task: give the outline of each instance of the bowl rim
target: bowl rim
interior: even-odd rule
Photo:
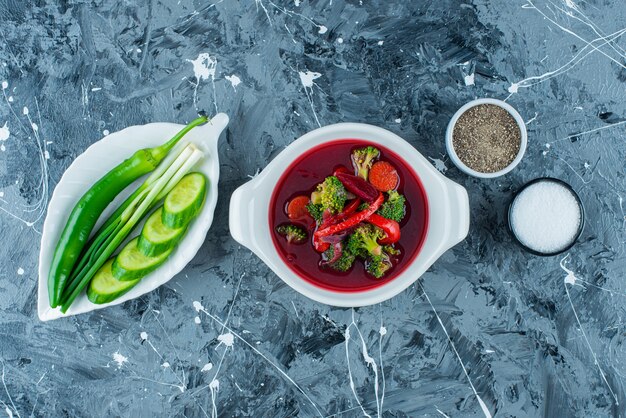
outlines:
[[[468,102],[456,111],[449,122],[447,127],[445,136],[446,148],[449,156],[452,161],[460,170],[469,175],[479,178],[494,178],[502,176],[513,170],[521,161],[527,149],[527,131],[526,124],[517,110],[507,103],[501,100],[492,98],[480,98]],[[515,120],[520,130],[521,137],[520,142],[520,148],[514,160],[507,166],[501,170],[491,173],[484,173],[474,170],[463,163],[456,153],[453,143],[453,132],[456,124],[461,115],[471,108],[483,104],[491,104],[502,108],[508,112]]]
[[[412,145],[400,136],[386,129],[362,123],[339,123],[319,128],[304,134],[284,148],[257,176],[238,187],[231,196],[229,208],[229,227],[232,237],[242,245],[248,248],[257,256],[284,282],[299,293],[318,302],[337,307],[355,307],[371,305],[390,299],[414,284],[444,252],[465,239],[469,230],[469,199],[465,188],[444,176]],[[428,208],[431,215],[423,247],[415,259],[399,275],[389,282],[375,288],[357,292],[338,292],[320,288],[297,276],[283,261],[271,241],[268,218],[271,194],[275,185],[287,166],[304,153],[315,146],[342,138],[362,139],[374,143],[380,143],[402,158],[421,180],[428,200]]]
[[[534,255],[544,257],[549,257],[561,254],[571,249],[576,243],[582,234],[585,224],[586,218],[584,206],[580,197],[570,184],[560,179],[547,176],[542,176],[529,181],[522,185],[513,195],[509,203],[507,211],[507,228],[509,233],[513,238],[516,244],[526,251]],[[518,196],[528,187],[541,182],[549,182],[556,183],[563,186],[572,193],[580,208],[581,219],[578,229],[571,242],[565,248],[552,252],[546,253],[535,250],[523,244],[514,231],[511,220],[513,204]]]

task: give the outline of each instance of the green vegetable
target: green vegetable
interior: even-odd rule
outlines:
[[[162,216],[163,208],[161,205],[146,221],[138,240],[137,246],[140,252],[147,256],[155,257],[175,247],[183,237],[187,229],[186,225],[180,228],[170,228],[162,223]]]
[[[370,224],[360,224],[354,231],[354,232],[349,238],[347,244],[347,250],[351,253],[362,257],[366,257],[371,255],[376,256],[380,256],[382,253],[382,246],[376,241],[385,237],[385,236],[382,230]]]
[[[149,210],[155,206],[159,200],[166,196],[180,180],[201,159],[203,154],[193,144],[189,144],[181,152],[169,154],[157,168],[139,188],[136,192],[132,194],[122,206],[124,210],[117,210],[105,223],[103,227],[92,241],[84,256],[87,260],[82,263],[81,269],[73,272],[69,282],[62,293],[60,301],[62,312],[66,312],[69,307],[101,267]]]
[[[392,267],[392,263],[388,255],[384,251],[379,255],[375,255],[371,256],[367,259],[365,263],[366,271],[370,274],[377,278],[380,278],[385,275],[388,270]]]
[[[352,153],[351,158],[355,168],[357,170],[358,176],[365,180],[368,180],[369,171],[375,159],[379,157],[380,151],[376,148],[372,146],[368,146],[361,148],[355,149]]]
[[[311,216],[316,222],[321,223],[322,221],[323,210],[321,204],[315,204],[311,202],[306,206],[306,207],[308,211]]]
[[[316,192],[314,192],[311,197],[311,201],[315,204],[320,203],[322,210],[327,210],[333,214],[340,212],[343,208],[347,199],[347,193],[345,187],[337,177],[333,176],[329,176],[321,183],[317,187]],[[315,195],[316,193],[319,195],[319,200]]]
[[[49,301],[52,308],[59,306],[63,292],[87,243],[89,236],[102,212],[118,194],[138,178],[154,170],[166,157],[172,149],[189,130],[208,121],[207,116],[201,116],[190,123],[166,143],[158,147],[141,149],[110,171],[93,185],[80,199],[71,212],[55,248],[48,276]],[[85,253],[90,258],[94,253]],[[85,262],[79,267],[84,268]],[[105,223],[104,228],[110,226]]]
[[[112,269],[113,259],[110,259],[100,268],[90,283],[87,292],[87,296],[90,301],[95,304],[102,304],[110,302],[124,294],[136,285],[141,280],[139,279],[132,281],[118,281],[112,274]]]
[[[401,222],[405,215],[406,211],[406,204],[405,206],[406,199],[403,195],[394,190],[388,191],[388,197],[386,201],[382,204],[381,208],[376,212],[381,216],[393,220],[397,222]]]
[[[351,269],[357,257],[353,254],[344,246],[342,253],[339,259],[333,262],[328,264],[328,266],[335,270],[342,272],[345,272]],[[332,246],[322,254],[326,260],[332,260],[334,256],[334,247]]]
[[[203,174],[195,172],[186,175],[167,195],[164,202],[162,216],[163,225],[173,228],[180,228],[188,224],[199,212],[203,204],[206,193],[206,178]]]
[[[144,277],[165,262],[175,247],[173,247],[157,256],[152,257],[144,255],[137,246],[138,239],[140,238],[136,237],[128,243],[114,259],[112,267],[112,274],[117,280],[124,281],[132,281],[140,279]]]
[[[280,225],[280,226],[276,227],[276,232],[280,235],[284,237],[290,243],[299,244],[304,242],[307,237],[307,233],[301,228],[295,225],[291,224]]]

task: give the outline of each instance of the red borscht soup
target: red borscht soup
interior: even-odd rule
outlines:
[[[355,139],[342,139],[313,148],[301,156],[287,168],[275,187],[270,201],[269,222],[273,243],[283,261],[301,278],[321,288],[342,292],[361,291],[375,288],[392,280],[405,269],[417,255],[425,238],[428,222],[428,204],[421,182],[413,170],[396,154],[377,144]],[[398,196],[404,196],[404,207],[399,214],[395,199]],[[370,161],[364,152],[376,148],[376,154]],[[381,271],[380,261],[383,257],[386,261]],[[399,238],[394,238],[399,227]]]

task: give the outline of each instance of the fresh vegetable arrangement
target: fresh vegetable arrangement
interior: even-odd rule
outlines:
[[[61,312],[66,312],[75,299],[90,283],[89,298],[95,303],[109,302],[129,290],[144,276],[163,262],[183,236],[189,223],[201,208],[206,192],[206,178],[200,173],[188,174],[196,163],[203,157],[203,153],[192,144],[181,142],[181,138],[193,128],[208,121],[207,116],[200,116],[184,128],[166,143],[158,147],[139,150],[100,179],[82,196],[71,213],[55,249],[48,277],[48,288],[50,307],[61,307]],[[151,173],[141,185],[126,199],[91,237],[92,230],[102,213],[118,194],[133,182],[147,173]],[[141,237],[129,242],[115,259],[111,258],[132,231],[149,212],[165,199],[163,206],[157,211],[161,216],[161,223],[154,213],[145,225]]]
[[[290,222],[277,225],[274,230],[278,237],[287,241],[289,245],[300,245],[311,241],[314,250],[320,254],[319,263],[321,267],[339,272],[349,272],[357,262],[363,262],[367,273],[377,279],[384,277],[395,265],[401,253],[401,249],[396,246],[401,236],[400,224],[404,218],[407,210],[406,199],[398,190],[400,183],[400,177],[393,164],[381,158],[380,150],[372,146],[362,146],[352,150],[351,154],[352,170],[342,165],[337,168],[320,182],[309,195],[299,194],[289,200],[285,205]]]

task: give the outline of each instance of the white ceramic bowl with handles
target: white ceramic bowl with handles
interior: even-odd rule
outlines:
[[[341,123],[317,129],[302,136],[287,147],[257,176],[234,191],[230,200],[229,225],[231,234],[236,241],[250,249],[286,283],[300,293],[316,301],[334,306],[345,307],[365,306],[385,301],[401,292],[417,280],[441,255],[466,237],[469,227],[469,205],[467,192],[464,188],[448,179],[435,169],[414,147],[397,135],[384,129],[366,124],[350,123]],[[423,245],[417,255],[399,275],[381,286],[361,291],[341,292],[321,288],[300,277],[287,266],[274,246],[268,221],[272,194],[282,174],[298,158],[309,150],[322,144],[348,138],[378,144],[392,151],[402,158],[408,167],[412,168],[421,181],[427,198],[429,219]]]

